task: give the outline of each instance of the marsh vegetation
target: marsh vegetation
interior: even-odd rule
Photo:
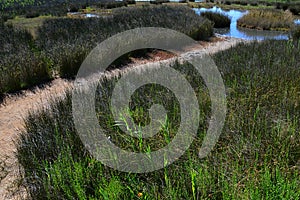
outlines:
[[[25,130],[21,132],[16,143],[16,154],[19,164],[24,170],[17,182],[24,186],[32,199],[214,199],[300,199],[300,67],[299,48],[296,44],[299,40],[299,28],[294,28],[293,33],[293,40],[282,41],[268,40],[260,42],[242,43],[227,50],[216,53],[212,57],[221,73],[225,84],[228,110],[225,123],[220,139],[208,157],[200,159],[198,153],[207,131],[211,110],[211,102],[208,90],[199,74],[190,64],[175,62],[170,66],[182,73],[197,95],[200,111],[197,136],[190,147],[181,158],[163,169],[154,172],[138,174],[121,172],[108,167],[96,160],[84,146],[75,128],[72,113],[72,91],[67,91],[64,99],[54,99],[47,108],[29,114],[25,119]],[[123,8],[109,10],[109,16],[86,19],[46,17],[35,26],[35,35],[33,36],[21,27],[4,22],[16,15],[29,13],[27,17],[42,15],[45,8],[36,9],[36,1],[28,1],[26,5],[0,3],[0,7],[9,12],[1,13],[0,30],[0,95],[36,85],[57,77],[74,78],[82,62],[90,51],[100,42],[117,33],[137,27],[152,26],[169,28],[186,34],[197,40],[206,40],[213,35],[213,23],[196,14],[187,7],[172,6],[150,6]],[[121,115],[131,115],[139,126],[147,125],[150,119],[148,111],[152,104],[162,104],[167,111],[166,119],[161,122],[163,128],[151,139],[134,138],[124,134],[118,125],[126,125],[126,121],[117,121],[112,117],[110,101],[113,89],[120,76],[112,70],[121,66],[116,64],[111,70],[112,75],[100,80],[96,93],[96,111],[99,124],[107,130],[107,136],[115,145],[130,151],[148,153],[163,147],[170,143],[176,134],[180,121],[180,106],[173,92],[159,85],[153,84],[145,85],[132,95],[130,109]],[[257,28],[270,29],[275,27],[286,28],[288,23],[280,21],[291,15],[283,11],[257,11],[250,12],[249,20],[241,21]],[[62,1],[47,1],[46,5],[54,5],[49,10],[54,15],[65,15],[67,9],[91,9],[84,4],[57,4]],[[276,4],[272,0],[262,2],[252,2],[253,8],[262,4]],[[5,167],[0,167],[0,179],[6,175]],[[249,4],[244,1],[233,1],[237,5]],[[119,58],[125,60],[137,51]],[[258,19],[262,16],[271,20],[267,22]],[[215,23],[218,17],[208,14]],[[221,24],[226,24],[228,20],[222,17]],[[284,4],[277,4],[281,9],[285,9]],[[37,15],[31,15],[30,11],[35,11]],[[110,6],[124,6],[120,3]],[[229,5],[232,1],[224,1]]]
[[[18,159],[25,169],[24,183],[33,199],[108,199],[113,198],[136,199],[138,194],[142,193],[144,199],[263,199],[267,198],[278,199],[296,199],[300,197],[299,178],[300,141],[299,132],[299,86],[300,80],[299,61],[299,49],[295,47],[288,41],[266,41],[239,45],[228,50],[217,53],[213,57],[223,77],[227,90],[228,112],[225,126],[220,139],[213,151],[207,158],[199,159],[198,151],[207,128],[207,122],[210,112],[210,99],[206,88],[200,77],[189,64],[174,64],[174,68],[184,73],[198,95],[201,110],[198,135],[188,151],[177,161],[164,169],[150,173],[142,174],[131,174],[119,172],[103,165],[92,157],[84,148],[77,134],[72,120],[71,95],[67,94],[66,99],[53,101],[50,110],[42,110],[37,113],[33,113],[26,119],[26,131],[21,136],[18,147]],[[141,89],[134,95],[132,110],[128,113],[135,117],[137,124],[147,122],[147,105],[160,102],[168,109],[168,116],[161,132],[152,140],[136,139],[126,136],[117,128],[110,114],[109,100],[111,92],[118,77],[103,80],[98,88],[98,95],[96,108],[100,125],[106,128],[108,136],[117,145],[125,149],[140,152],[150,151],[170,142],[176,133],[179,107],[172,93],[154,85],[149,85]]]

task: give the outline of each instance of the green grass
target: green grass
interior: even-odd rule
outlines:
[[[198,134],[188,151],[183,156],[168,167],[154,172],[142,174],[124,173],[105,166],[91,156],[84,148],[74,128],[71,111],[71,95],[69,91],[65,100],[57,100],[53,101],[49,110],[41,110],[36,113],[32,113],[26,120],[26,132],[22,133],[18,145],[17,156],[25,171],[24,183],[33,199],[139,199],[137,195],[142,192],[142,199],[300,199],[299,179],[300,141],[300,104],[299,99],[300,89],[299,50],[290,41],[266,41],[247,44],[241,44],[228,50],[217,53],[213,57],[223,77],[226,88],[228,111],[225,125],[220,138],[213,151],[209,156],[203,159],[199,159],[198,152],[205,134],[210,114],[210,100],[207,89],[199,75],[190,64],[174,64],[174,68],[184,74],[197,94],[200,109],[200,118]],[[145,140],[130,137],[118,128],[110,113],[109,98],[119,76],[103,80],[98,88],[96,96],[96,109],[100,125],[107,130],[107,134],[116,145],[131,151],[145,152],[160,148],[172,140],[178,127],[180,106],[171,92],[159,86],[153,85],[146,86],[134,93],[130,111],[122,114],[131,114],[139,125],[148,121],[147,109],[154,103],[162,104],[168,111],[167,120],[162,123],[164,128],[153,138]]]
[[[289,30],[293,24],[293,16],[290,12],[286,12],[275,10],[265,10],[261,9],[263,10],[252,10],[247,14],[238,20],[238,26],[243,27],[254,29],[267,30]]]

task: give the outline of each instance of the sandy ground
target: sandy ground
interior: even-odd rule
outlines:
[[[41,87],[37,87],[31,90],[22,91],[21,94],[15,95],[11,95],[5,98],[4,103],[0,104],[0,159],[4,159],[6,167],[6,173],[1,173],[1,165],[0,168],[0,181],[2,176],[6,175],[0,182],[0,200],[19,199],[22,197],[26,196],[26,192],[21,190],[17,194],[13,194],[10,192],[16,189],[12,187],[16,184],[13,184],[19,174],[19,169],[15,155],[16,148],[14,142],[14,141],[18,139],[18,135],[24,128],[24,123],[23,119],[25,118],[29,111],[37,110],[48,105],[48,102],[51,98],[63,96],[65,90],[72,87],[72,82],[61,79],[54,79],[52,82]],[[199,46],[195,46],[189,49],[183,56],[188,57],[201,54],[204,52],[209,53],[214,53],[229,48],[242,41],[241,39],[215,37],[211,42],[199,42]],[[135,64],[133,65],[138,65],[150,62],[157,62],[162,60],[171,59],[173,55],[161,52],[154,52],[148,59],[137,59],[133,60]]]

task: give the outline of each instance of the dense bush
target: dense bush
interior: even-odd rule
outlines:
[[[185,64],[181,65],[177,64],[172,67],[183,73],[197,93],[202,110],[200,126],[198,136],[187,152],[178,160],[164,169],[149,173],[141,174],[123,173],[105,166],[90,156],[84,148],[75,130],[72,118],[71,96],[68,92],[65,100],[57,100],[52,103],[50,110],[43,110],[29,116],[26,120],[26,133],[21,134],[21,138],[18,144],[17,158],[24,167],[25,171],[24,183],[33,199],[136,199],[140,192],[145,199],[238,199],[242,197],[253,199],[298,199],[300,195],[299,180],[299,173],[297,166],[300,159],[300,108],[299,96],[300,88],[300,66],[299,49],[292,46],[286,41],[266,41],[247,44],[242,44],[214,55],[213,58],[223,77],[226,88],[228,110],[226,122],[219,141],[208,158],[199,159],[198,154],[207,125],[206,121],[209,117],[210,105],[209,97],[198,73],[192,70],[192,66]],[[134,138],[128,139],[128,135],[119,137],[120,132],[110,114],[109,107],[109,97],[117,79],[112,77],[103,80],[98,88],[96,98],[96,108],[100,125],[105,128],[112,141],[118,146],[144,152],[149,141],[140,141]],[[138,105],[137,109],[133,109],[130,114],[143,120],[143,113],[138,114],[136,111],[148,112],[148,108],[142,102],[162,103],[169,112],[168,118],[171,122],[162,130],[165,135],[156,137],[149,142],[158,141],[164,143],[175,133],[177,121],[176,115],[179,111],[178,105],[171,94],[165,90],[150,95],[142,92],[134,95],[133,104]],[[152,85],[149,91],[158,91]],[[162,94],[166,95],[159,101]]]
[[[208,19],[214,23],[214,27],[217,28],[221,28],[230,27],[230,23],[231,21],[229,17],[225,15],[220,13],[210,12],[202,12],[201,15],[202,16]]]
[[[259,10],[250,10],[248,14],[244,15],[243,17],[238,20],[238,26],[243,27],[255,29],[270,30],[289,30],[291,26],[292,24],[293,26],[293,17],[291,13],[287,11],[283,12],[284,11],[274,10],[261,9]]]
[[[295,15],[299,15],[300,11],[300,3],[293,3],[295,4],[291,4],[289,7],[289,10]]]

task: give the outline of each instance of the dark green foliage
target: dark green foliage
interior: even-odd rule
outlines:
[[[291,31],[292,40],[297,44],[299,43],[300,35],[300,26],[295,26]]]
[[[282,2],[278,2],[274,5],[276,5],[276,9],[278,9],[287,10],[289,6],[289,4],[287,3]]]
[[[217,28],[221,28],[230,27],[230,23],[231,21],[229,17],[220,13],[212,12],[202,12],[201,15],[202,16],[208,19],[214,23],[214,27]]]
[[[25,17],[28,18],[33,18],[41,16],[40,15],[38,12],[34,11],[30,12],[29,14],[29,12],[25,14]]]
[[[289,10],[295,15],[299,15],[300,11],[300,3],[293,3],[295,4],[291,4],[289,7]]]
[[[251,0],[250,5],[253,6],[258,6],[258,3],[256,2],[252,2]]]
[[[230,1],[226,0],[225,3],[227,5],[231,5],[233,3]]]
[[[248,5],[248,2],[243,0],[241,2],[240,0],[240,5],[244,5],[242,6]]]
[[[266,41],[247,44],[241,44],[228,50],[215,54],[213,58],[223,77],[226,88],[228,110],[226,122],[219,140],[210,156],[200,160],[197,154],[207,127],[207,122],[210,111],[210,103],[208,94],[200,77],[190,65],[186,64],[172,66],[177,70],[184,74],[198,95],[201,111],[201,122],[198,136],[187,152],[178,160],[164,169],[144,174],[132,174],[119,172],[103,165],[91,157],[84,149],[74,129],[71,111],[71,96],[68,92],[65,100],[57,100],[52,103],[50,110],[44,110],[29,116],[26,120],[26,133],[21,134],[21,138],[18,143],[17,157],[25,170],[25,185],[33,199],[136,199],[138,192],[142,192],[146,199],[206,199],[238,199],[242,197],[253,199],[299,199],[300,195],[299,180],[299,173],[296,162],[300,160],[300,104],[299,100],[300,86],[300,66],[299,49],[291,45],[289,41]],[[133,101],[131,114],[137,118],[137,122],[145,119],[144,115],[150,102],[155,103],[161,103],[170,110],[169,114],[170,124],[167,128],[172,136],[178,122],[177,114],[180,109],[169,90],[155,90],[155,86],[149,86],[147,90],[143,90],[133,95]],[[103,80],[98,88],[96,98],[96,108],[100,125],[106,129],[116,145],[136,151],[145,151],[139,148],[139,143],[135,139],[123,141],[122,137],[118,136],[120,130],[114,126],[114,122],[110,114],[109,97],[117,79],[112,78]],[[160,92],[148,96],[148,90]],[[154,141],[166,142],[159,136]]]

